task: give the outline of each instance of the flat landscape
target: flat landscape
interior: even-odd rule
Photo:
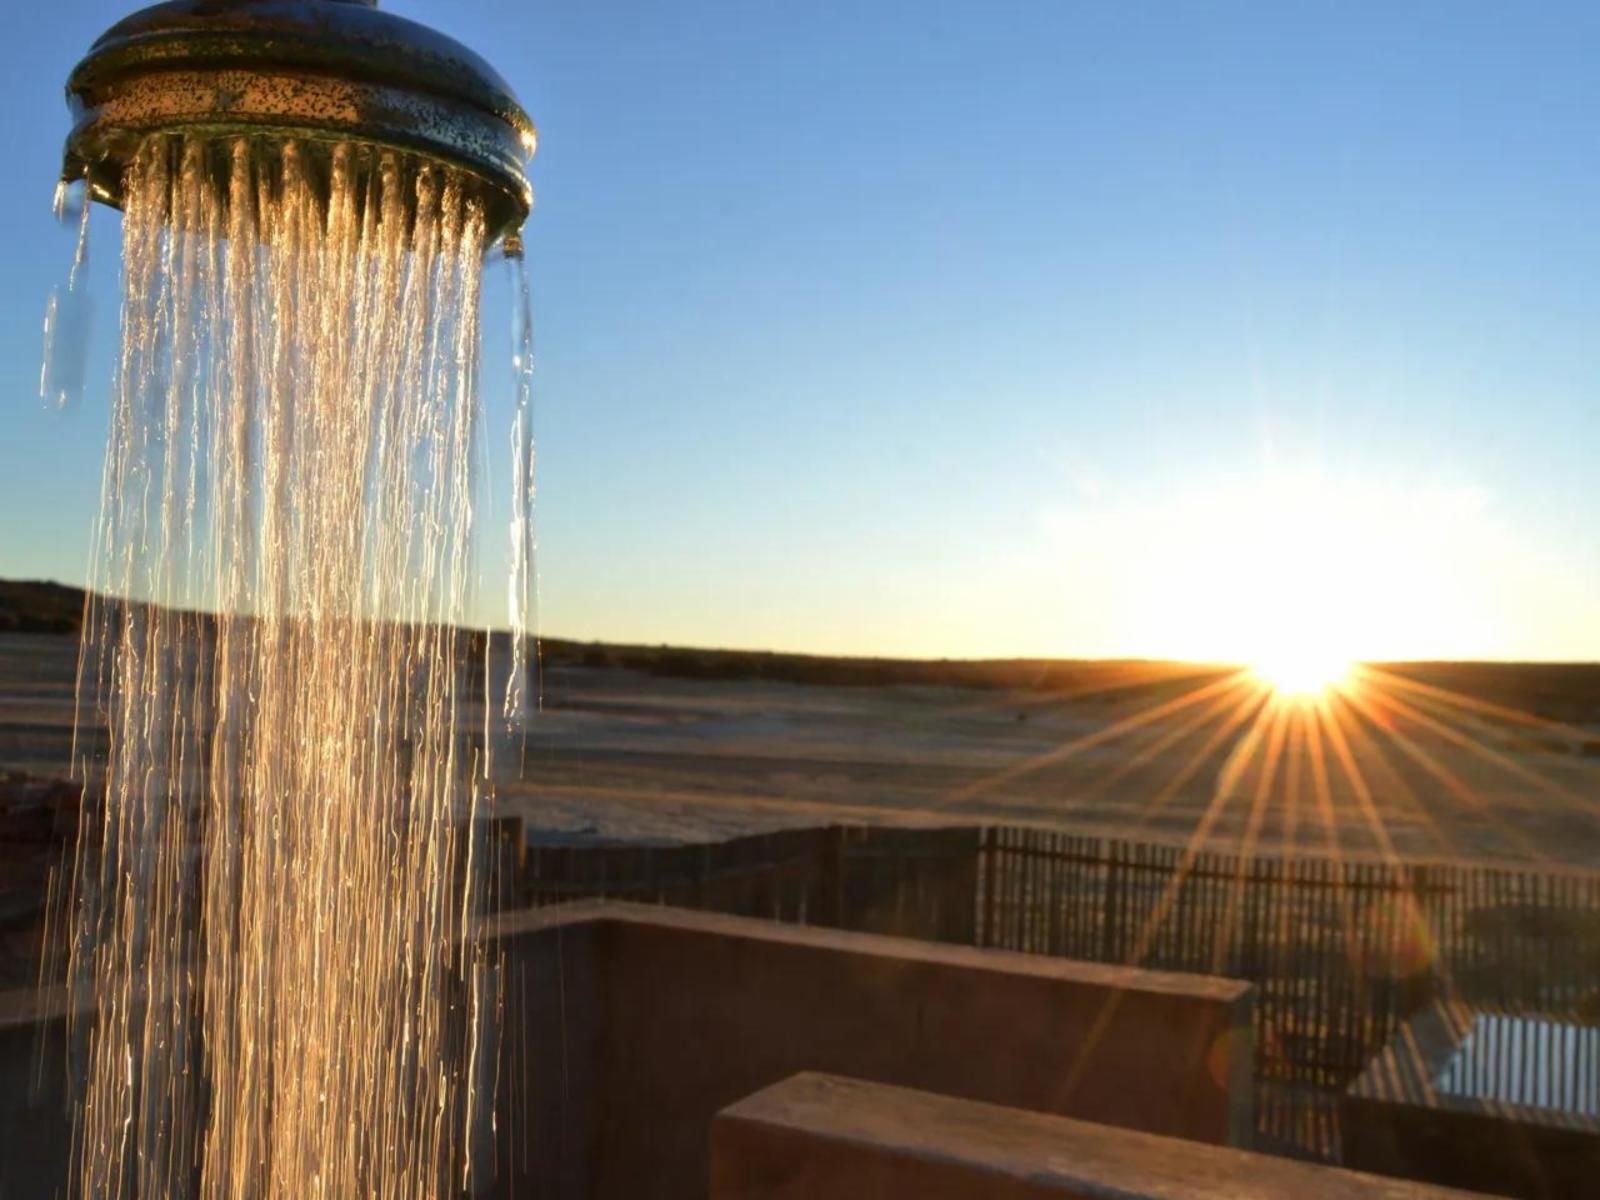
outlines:
[[[1274,704],[1259,685],[1234,671],[1163,664],[893,664],[551,644],[543,657],[541,712],[528,723],[519,764],[501,748],[495,804],[525,817],[531,839],[546,842],[680,842],[831,821],[930,824],[1006,821],[1207,847],[1600,866],[1600,757],[1595,757],[1600,670],[1536,665],[1396,667],[1323,709]],[[0,769],[43,779],[65,775],[71,737],[77,640],[72,634],[0,634]],[[780,676],[887,680],[861,683],[792,682]]]

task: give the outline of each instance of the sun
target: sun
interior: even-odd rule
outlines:
[[[1355,664],[1351,659],[1311,649],[1278,651],[1257,660],[1251,667],[1252,673],[1280,699],[1302,701],[1318,699],[1345,686],[1354,674]]]

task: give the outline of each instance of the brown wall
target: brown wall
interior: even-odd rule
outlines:
[[[1473,1112],[1464,1108],[1432,1107],[1346,1095],[1342,1107],[1342,1160],[1351,1167],[1402,1177],[1476,1189],[1523,1200],[1590,1200],[1600,1194],[1600,1133],[1575,1121],[1570,1128],[1533,1119],[1518,1119],[1514,1106],[1503,1106],[1499,1112]]]
[[[659,909],[599,905],[529,917],[505,927],[514,985],[510,1024],[532,1048],[512,1050],[518,1061],[540,1061],[541,1068],[515,1071],[525,1116],[507,1111],[501,1128],[527,1126],[531,1140],[500,1181],[510,1194],[570,1198],[690,1198],[706,1194],[708,1128],[713,1113],[739,1098],[804,1069],[831,1072],[1218,1143],[1243,1143],[1250,1129],[1251,989],[1243,984]],[[552,1068],[563,1047],[594,1072],[592,1091]]]
[[[70,1101],[67,1094],[66,1021],[63,1013],[41,1023],[36,1014],[37,991],[32,989],[0,997],[0,1200],[43,1200],[66,1195],[71,1135]]]
[[[589,1200],[706,1196],[710,1122],[718,1109],[800,1070],[823,1070],[1216,1142],[1241,1141],[1250,1131],[1251,989],[1235,983],[638,906],[583,905],[503,920],[504,989],[494,1145],[468,1151],[495,1161],[494,1179],[481,1175],[474,1194]],[[45,1024],[52,1037],[42,1093],[31,1092],[37,1020],[32,990],[0,1016],[0,1200],[48,1198],[65,1175],[70,1142],[61,1021]]]
[[[591,1194],[591,1172],[595,1148],[596,1084],[602,1009],[599,978],[606,927],[600,922],[556,922],[533,933],[507,939],[499,1076],[495,1096],[497,1169],[493,1180],[485,1181],[478,1194],[517,1197],[567,1197],[584,1200]]]
[[[825,1075],[803,1073],[725,1109],[713,1122],[710,1200],[1100,1200],[1111,1195],[1127,1200],[1278,1198],[1293,1200],[1443,1200],[1459,1193],[1057,1117]]]

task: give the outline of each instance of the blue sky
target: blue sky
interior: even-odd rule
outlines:
[[[1600,483],[1593,468],[1600,431],[1600,9],[1588,4],[1157,4],[918,0],[826,3],[393,0],[384,7],[439,27],[485,53],[511,82],[542,129],[529,246],[537,319],[541,626],[548,635],[859,653],[1252,656],[1264,625],[1278,638],[1329,638],[1356,656],[1600,657]],[[36,398],[41,312],[72,251],[48,211],[66,121],[60,82],[93,37],[129,6],[84,0],[35,12],[8,30],[0,121],[13,164],[0,203],[12,246],[0,315],[0,375],[10,406],[0,445],[0,574],[81,581],[99,480],[116,301],[116,216],[97,211],[91,237],[95,329],[88,395],[71,413],[48,413]],[[508,302],[493,269],[486,296],[485,391],[492,495],[506,490]],[[489,537],[483,618],[498,622],[503,537]]]

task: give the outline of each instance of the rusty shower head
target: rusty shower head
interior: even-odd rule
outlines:
[[[280,136],[324,143],[351,139],[460,167],[484,181],[491,238],[517,231],[528,214],[532,196],[524,168],[535,147],[535,128],[503,78],[475,53],[432,29],[376,9],[376,0],[170,0],[133,13],[104,33],[68,77],[67,95],[74,121],[64,152],[63,179],[87,178],[92,198],[120,208],[124,171],[137,148],[148,135],[165,132]]]

